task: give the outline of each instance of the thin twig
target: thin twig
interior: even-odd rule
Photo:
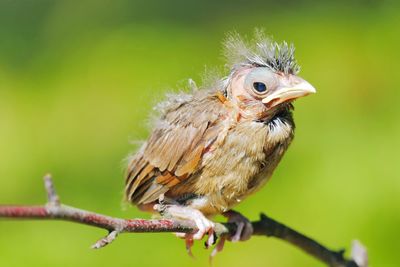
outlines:
[[[120,231],[118,230],[113,230],[115,231],[111,231],[108,235],[103,238],[102,238],[95,243],[91,248],[96,249],[102,248],[103,247],[109,244],[115,240],[118,235]]]
[[[59,206],[60,204],[59,196],[56,193],[55,188],[53,183],[52,178],[50,174],[46,174],[43,179],[44,179],[44,183],[47,194],[48,199],[48,203],[46,204],[50,205]]]
[[[93,226],[108,230],[109,234],[95,243],[92,248],[101,248],[111,243],[120,233],[159,232],[174,232],[193,233],[198,230],[193,221],[186,221],[165,219],[155,220],[133,219],[124,219],[112,217],[84,210],[61,204],[57,195],[50,174],[44,177],[45,186],[48,197],[48,203],[44,206],[17,206],[0,205],[0,217],[34,219],[54,219],[70,221]],[[261,213],[259,221],[252,222],[254,230],[253,235],[275,237],[286,241],[323,262],[329,266],[338,267],[368,267],[366,249],[358,242],[353,242],[352,259],[346,259],[344,256],[344,250],[335,251],[331,250],[312,239],[269,217]],[[232,223],[216,223],[215,231],[218,236],[235,234],[236,229],[236,224]]]

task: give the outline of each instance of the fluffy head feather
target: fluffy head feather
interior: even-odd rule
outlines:
[[[256,29],[254,38],[251,41],[241,38],[239,34],[235,33],[228,35],[228,36],[224,44],[225,48],[225,53],[229,66],[233,71],[240,67],[248,65],[259,67],[267,67],[274,71],[284,72],[286,74],[296,74],[299,72],[300,68],[294,57],[294,53],[295,49],[293,45],[285,42],[281,43],[278,43],[265,36],[263,32]]]

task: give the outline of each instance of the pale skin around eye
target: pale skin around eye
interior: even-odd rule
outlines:
[[[259,67],[254,69],[246,75],[244,82],[244,87],[248,92],[256,97],[263,97],[269,92],[277,87],[279,83],[278,79],[276,74],[267,68],[263,67]]]
[[[267,68],[263,67],[256,68],[249,68],[241,70],[236,73],[232,79],[229,92],[234,99],[241,95],[249,98],[254,98],[259,99],[265,97],[266,94],[277,87],[279,83],[278,75]],[[261,83],[265,85],[266,89],[265,91],[257,91],[255,87],[255,83]]]

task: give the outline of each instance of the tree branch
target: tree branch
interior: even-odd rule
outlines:
[[[108,230],[109,234],[95,243],[92,247],[96,249],[104,247],[116,239],[119,233],[168,232],[177,232],[192,233],[198,230],[194,222],[188,221],[164,219],[156,220],[132,219],[124,219],[112,217],[84,210],[61,204],[58,196],[55,191],[53,183],[50,174],[44,177],[45,188],[47,192],[48,200],[47,204],[43,206],[0,205],[0,217],[34,219],[63,220],[75,222],[101,228]],[[352,255],[352,259],[346,259],[344,256],[344,250],[335,251],[331,250],[314,240],[267,216],[261,213],[259,221],[252,222],[254,229],[253,235],[275,237],[286,241],[318,259],[329,266],[338,267],[368,267],[366,249],[357,241],[353,241]],[[234,234],[236,230],[236,224],[232,223],[216,223],[216,233],[218,236]]]

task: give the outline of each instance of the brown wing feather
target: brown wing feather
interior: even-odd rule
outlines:
[[[191,175],[198,169],[205,148],[217,137],[218,133],[215,126],[224,111],[223,105],[216,96],[212,97],[209,96],[199,101],[186,102],[175,109],[169,111],[164,115],[157,128],[153,130],[152,134],[144,146],[133,158],[128,167],[128,173],[126,181],[126,195],[128,200],[138,204],[145,204],[157,200],[159,196],[186,179],[190,179]]]

